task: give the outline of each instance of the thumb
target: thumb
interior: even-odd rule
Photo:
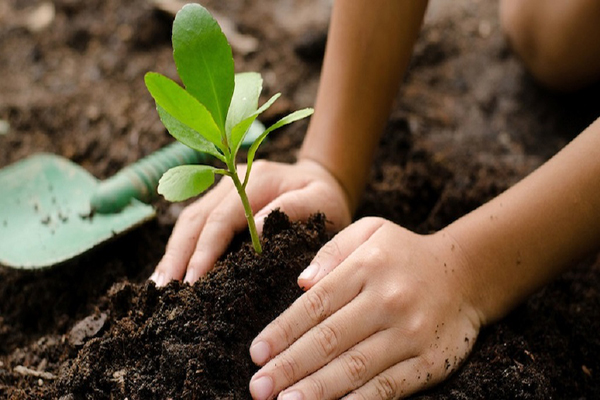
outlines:
[[[272,210],[279,209],[287,215],[292,221],[303,221],[308,219],[310,215],[318,211],[311,207],[303,196],[303,190],[294,190],[281,195],[269,203],[256,214],[255,219],[256,228],[260,235],[262,233],[265,219]]]
[[[350,255],[364,243],[385,223],[385,220],[378,218],[363,218],[340,232],[331,240],[324,245],[319,251],[311,263],[298,277],[298,284],[303,290],[307,290],[312,287],[350,256]]]
[[[313,214],[317,212],[321,212],[326,215],[328,222],[333,223],[327,228],[333,231],[340,230],[348,225],[351,221],[351,214],[344,195],[341,191],[332,190],[328,184],[323,182],[312,182],[301,188],[283,193],[273,200],[257,213],[256,218],[256,223],[259,233],[262,233],[265,217],[273,210],[278,208],[287,214],[291,220],[298,221],[306,221]]]

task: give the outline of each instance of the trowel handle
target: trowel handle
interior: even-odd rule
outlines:
[[[159,179],[168,170],[173,167],[186,164],[196,164],[205,162],[208,158],[206,154],[198,152],[178,142],[174,142],[119,171],[113,176],[99,184],[96,192],[92,195],[91,204],[93,210],[100,213],[115,213],[124,208],[134,198],[144,202],[149,202],[156,194]]]

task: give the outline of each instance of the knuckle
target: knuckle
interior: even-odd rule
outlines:
[[[344,190],[341,186],[337,185],[331,185],[329,182],[320,181],[314,185],[317,190],[317,194],[322,197],[325,202],[324,204],[332,205],[336,207],[340,206],[340,201],[341,199],[341,204],[345,206],[344,199],[345,201],[345,195]]]
[[[377,273],[380,268],[385,266],[381,260],[382,256],[377,249],[371,248],[372,246],[366,246],[362,252],[358,253],[358,257],[355,257],[352,266],[353,275],[357,276],[361,280],[364,282],[370,277]]]
[[[329,295],[325,289],[321,286],[314,286],[312,289],[305,293],[303,302],[306,313],[313,322],[320,322],[326,318],[329,314],[330,308]]]
[[[265,168],[270,162],[266,160],[262,159],[258,159],[260,160],[255,160],[253,163],[253,168],[262,169],[260,168]]]
[[[383,249],[378,246],[374,245],[365,249],[363,257],[364,257],[364,262],[360,264],[367,266],[371,268],[379,268],[384,267],[388,265],[387,260],[387,252]]]
[[[424,371],[429,371],[435,369],[436,361],[435,363],[435,358],[436,358],[432,352],[426,352],[426,353],[419,355],[417,359],[417,369]]]
[[[369,217],[364,217],[362,220],[371,225],[383,225],[389,223],[387,222],[390,222],[385,219],[380,217],[371,216],[367,216]]]
[[[332,328],[328,326],[317,327],[315,339],[317,347],[321,352],[321,355],[327,359],[331,359],[337,352],[339,345],[339,336],[337,332]]]
[[[346,373],[351,383],[355,386],[363,383],[367,374],[368,370],[369,360],[367,356],[363,353],[359,351],[355,350],[350,350],[343,358],[343,365]]]
[[[276,368],[280,371],[286,381],[290,384],[296,382],[298,377],[299,367],[295,360],[286,355],[282,355],[279,359],[275,364]]]
[[[213,211],[211,213],[208,217],[206,223],[206,225],[218,224],[222,224],[230,220],[231,218],[231,212],[217,208]]]
[[[417,306],[422,303],[419,298],[423,296],[419,292],[419,287],[411,282],[405,281],[403,282],[393,282],[388,284],[380,293],[380,300],[382,309],[385,313],[397,315],[401,313],[405,315],[410,315],[412,320],[415,322],[420,322],[416,325],[421,326],[422,322],[423,322],[421,318],[423,311]]]
[[[190,222],[194,222],[200,218],[202,214],[199,209],[198,203],[194,203],[194,204],[184,208],[179,215],[178,220],[185,221],[186,223]]]
[[[273,324],[274,334],[280,338],[286,346],[292,343],[295,339],[293,332],[293,327],[287,319],[283,318],[276,318]]]
[[[391,285],[387,288],[381,293],[381,306],[386,314],[396,314],[404,310],[407,305],[410,304],[409,299],[409,295],[404,287],[399,284],[394,284],[396,285]]]
[[[262,159],[258,160],[253,161],[252,165],[251,176],[271,175],[272,166],[270,161]],[[245,164],[243,167],[243,172],[244,174],[247,167]]]
[[[394,378],[385,373],[384,373],[374,378],[374,382],[376,393],[377,399],[385,399],[385,400],[394,398],[398,391],[398,385]]]
[[[427,331],[430,319],[423,313],[418,313],[413,315],[412,315],[407,323],[406,328],[406,333],[408,337],[415,338],[421,338],[422,341],[426,336],[422,334]]]
[[[299,193],[295,191],[293,192],[288,192],[286,197],[281,197],[281,202],[280,206],[290,217],[293,220],[301,219],[303,217],[302,213],[301,206],[305,201]]]
[[[314,397],[312,398],[321,399],[326,398],[326,389],[327,385],[320,379],[310,377],[306,379],[306,383],[309,389],[308,389]]]
[[[430,351],[417,357],[415,366],[415,370],[417,374],[416,378],[420,383],[424,387],[435,385],[451,372],[446,366],[446,362],[436,362],[440,358],[435,356],[433,351]]]
[[[341,251],[337,240],[334,239],[329,241],[320,249],[318,258],[322,260],[325,259],[333,259],[340,263],[341,259]]]
[[[366,400],[368,399],[367,395],[360,391],[356,390],[350,393],[351,397],[349,397],[353,400]]]

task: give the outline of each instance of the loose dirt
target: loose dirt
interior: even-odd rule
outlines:
[[[255,259],[243,235],[232,244],[231,252],[205,280],[192,287],[175,282],[160,290],[145,281],[162,255],[180,206],[157,199],[158,219],[67,264],[34,273],[0,267],[0,399],[156,398],[249,399],[246,383],[255,369],[246,350],[254,335],[301,293],[294,280],[326,238],[323,217],[315,216],[307,225],[290,223],[278,213],[271,221],[264,258]],[[599,116],[598,86],[570,95],[555,95],[535,85],[504,42],[498,22],[496,2],[489,0],[461,0],[450,3],[440,0],[431,2],[424,27],[373,166],[369,183],[356,217],[377,214],[423,234],[438,230],[514,184],[542,163]],[[47,151],[72,159],[101,179],[172,141],[159,122],[152,101],[143,84],[143,74],[151,70],[176,77],[170,46],[171,15],[158,10],[147,0],[53,0],[7,0],[0,3],[0,121],[0,168],[36,152]],[[502,321],[484,330],[467,362],[450,380],[416,399],[600,399],[600,261],[595,254],[534,295]],[[329,1],[210,0],[203,3],[230,25],[236,38],[234,54],[238,71],[260,71],[265,79],[265,98],[282,91],[283,97],[264,118],[267,123],[294,109],[313,105],[326,37]],[[260,152],[261,157],[291,163],[303,137],[306,123],[299,123],[274,135]]]

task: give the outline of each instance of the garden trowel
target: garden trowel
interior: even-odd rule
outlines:
[[[0,265],[24,269],[37,269],[52,266],[69,260],[104,242],[153,218],[155,214],[154,209],[145,203],[154,197],[158,181],[164,172],[177,165],[203,163],[209,156],[175,142],[123,169],[107,180],[101,182],[80,166],[60,156],[49,154],[36,154],[0,170]],[[249,146],[257,134],[251,127],[242,145]]]

